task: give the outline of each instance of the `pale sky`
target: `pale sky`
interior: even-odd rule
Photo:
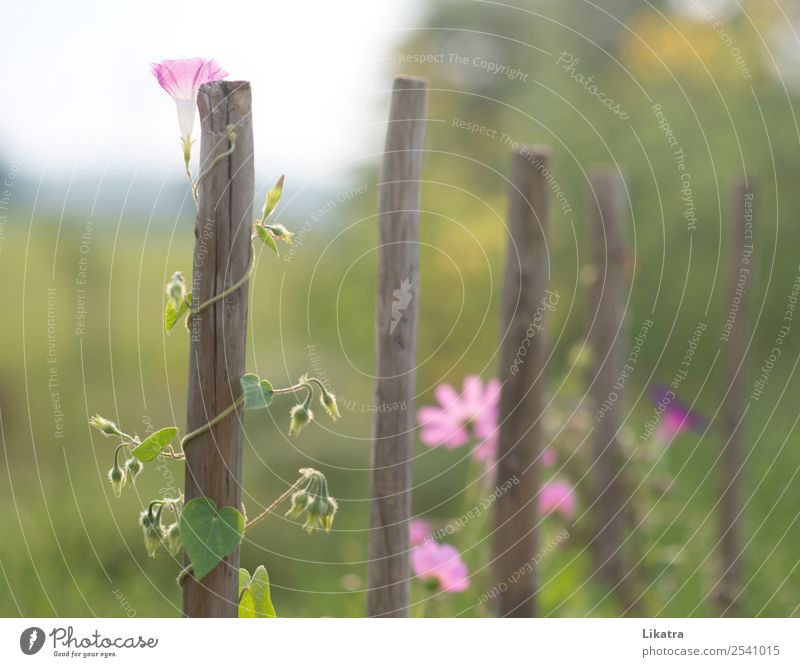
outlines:
[[[8,163],[14,151],[26,170],[53,175],[116,169],[148,171],[159,180],[168,168],[180,173],[181,161],[174,104],[148,71],[151,61],[196,56],[215,59],[236,79],[247,79],[253,83],[257,171],[264,173],[300,171],[306,178],[329,180],[324,171],[343,171],[338,165],[372,150],[386,127],[379,126],[395,66],[391,51],[419,18],[416,0],[385,2],[346,0],[307,2],[266,0],[180,1],[27,0],[23,2],[2,1],[3,79],[4,91],[0,108],[0,164]]]

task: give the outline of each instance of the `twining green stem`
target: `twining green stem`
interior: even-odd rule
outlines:
[[[128,443],[122,443],[116,447],[114,455],[114,466],[115,468],[119,468],[118,458],[119,452],[119,451],[125,447],[129,446]]]
[[[207,431],[231,414],[244,402],[245,398],[244,393],[235,400],[235,401],[207,423],[190,432],[183,437],[180,442],[180,448],[182,452],[185,450],[185,446],[187,442]],[[284,394],[291,393],[305,388],[309,391],[306,401],[306,405],[310,402],[313,392],[310,383],[315,382],[322,386],[319,380],[315,378],[309,378],[295,385],[283,388],[278,388],[273,390],[273,394]],[[185,459],[185,453],[175,452],[171,449],[160,452],[161,454],[169,458],[178,459]],[[283,496],[276,502],[280,502],[285,497]]]
[[[260,522],[275,510],[280,504],[291,496],[295,491],[299,490],[300,486],[308,481],[307,477],[304,476],[300,478],[258,515],[247,523],[245,527],[245,532],[253,527]]]
[[[196,205],[198,201],[196,185],[193,178],[190,167],[187,161],[185,171],[190,183],[190,190]]]
[[[152,519],[160,519],[161,512],[161,508],[164,506],[164,502],[160,500],[151,501],[148,507],[148,516]],[[155,506],[159,506],[158,514],[153,518],[153,509]]]
[[[229,415],[236,411],[237,407],[244,402],[245,398],[244,394],[235,400],[235,401],[207,423],[185,435],[180,442],[180,447],[183,451],[186,443],[190,440],[209,430]]]
[[[254,250],[251,245],[250,257],[247,269],[244,275],[235,283],[216,295],[211,297],[199,305],[190,307],[190,312],[195,316],[205,309],[236,291],[240,288],[250,279],[254,269]]]
[[[220,161],[229,156],[235,151],[236,143],[236,135],[232,125],[229,125],[227,129],[227,136],[230,144],[228,150],[218,155],[214,158],[206,169],[201,172],[193,186],[193,196],[196,202],[198,198],[199,187],[203,180]]]
[[[315,378],[310,378],[289,387],[273,389],[273,394],[282,394],[293,393],[301,389],[306,388],[309,392],[313,391],[309,385],[312,382],[320,382]]]

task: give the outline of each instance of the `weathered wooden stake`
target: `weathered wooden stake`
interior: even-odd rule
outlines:
[[[499,616],[535,616],[538,572],[525,570],[537,551],[536,527],[537,519],[536,500],[539,489],[539,456],[542,450],[541,420],[544,389],[544,367],[547,345],[544,329],[545,317],[553,302],[545,296],[549,272],[546,242],[550,193],[544,176],[550,153],[547,148],[522,146],[511,153],[511,187],[509,191],[508,222],[505,281],[503,286],[499,376],[503,384],[500,396],[500,427],[496,482],[501,485],[517,479],[496,501],[494,531],[492,536],[494,577],[501,591],[498,602]]]
[[[409,546],[408,523],[411,513],[411,485],[413,449],[417,314],[419,287],[419,180],[422,166],[426,107],[426,81],[411,77],[396,77],[394,84],[378,197],[379,223],[378,274],[376,324],[377,332],[375,402],[377,406],[402,405],[403,409],[376,412],[373,427],[372,466],[372,493],[370,517],[367,612],[369,616],[406,616],[408,612],[409,572]]]
[[[253,144],[251,114],[251,90],[248,82],[219,81],[201,86],[198,98],[202,129],[200,166],[202,171],[218,155],[228,150],[227,126],[235,125],[236,145],[233,154],[220,160],[200,183],[192,287],[194,303],[202,303],[238,280],[247,272],[250,258],[250,231],[254,190]],[[228,407],[241,393],[239,381],[245,370],[248,288],[246,283],[242,288],[193,317],[190,323],[190,351],[187,423],[187,432],[202,426]],[[204,494],[219,506],[241,507],[242,429],[239,416],[234,413],[209,430],[186,444],[185,501]],[[200,582],[187,576],[184,586],[184,615],[194,617],[236,617],[237,610],[239,553],[238,548]]]
[[[720,472],[721,494],[719,509],[721,534],[720,551],[722,573],[716,596],[721,613],[728,616],[739,616],[738,601],[742,586],[742,563],[743,551],[742,528],[743,497],[742,482],[745,447],[743,417],[747,399],[745,361],[749,339],[752,332],[750,305],[750,295],[754,287],[752,274],[754,254],[753,219],[754,187],[752,181],[745,176],[735,185],[734,193],[737,218],[731,228],[733,239],[729,280],[730,297],[725,312],[739,304],[723,351],[724,385],[721,389],[723,396],[727,393],[722,406],[722,444]]]
[[[499,375],[502,380],[497,481],[501,485],[517,479],[496,501],[493,562],[495,578],[499,591],[498,611],[501,616],[533,617],[536,611],[535,596],[539,572],[526,570],[537,552],[537,497],[540,479],[538,458],[542,449],[541,422],[545,382],[544,371],[547,343],[544,326],[547,312],[558,302],[546,294],[549,273],[546,240],[548,221],[549,190],[545,177],[550,152],[547,148],[523,146],[512,152],[508,221],[508,242],[502,303],[501,364]]]
[[[591,394],[597,406],[606,402],[614,388],[624,360],[624,244],[622,233],[624,185],[617,167],[602,167],[593,170],[590,176],[591,189],[593,240],[593,260],[598,273],[593,300],[593,324],[588,335],[595,359],[594,378],[591,388]],[[628,570],[624,555],[626,496],[621,471],[623,460],[617,439],[623,414],[623,403],[618,396],[594,430],[592,445],[591,498],[593,504],[591,513],[592,549],[595,571],[601,580],[611,587],[627,607],[631,602],[626,594]]]

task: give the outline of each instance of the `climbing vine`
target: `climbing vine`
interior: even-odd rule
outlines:
[[[148,555],[154,557],[162,547],[174,557],[185,550],[189,563],[178,575],[177,580],[180,585],[189,575],[200,581],[239,546],[246,532],[287,503],[286,516],[295,519],[304,518],[303,528],[309,533],[322,529],[329,532],[339,505],[330,495],[326,476],[313,468],[301,468],[297,479],[257,516],[248,520],[244,507],[218,507],[212,499],[201,495],[186,503],[182,492],[176,496],[152,499],[138,517]],[[227,417],[242,410],[269,409],[277,396],[304,393],[302,400],[289,409],[289,434],[295,436],[314,419],[312,407],[316,394],[323,409],[334,422],[340,418],[335,394],[317,378],[302,375],[294,385],[276,388],[271,382],[252,373],[246,373],[240,379],[242,393],[232,404],[200,427],[180,437],[177,426],[166,426],[141,439],[124,431],[112,420],[95,414],[89,424],[116,442],[108,476],[114,495],[119,498],[126,488],[132,487],[147,464],[160,460],[183,460],[193,440]],[[197,202],[198,190],[204,179],[217,162],[236,151],[236,127],[226,127],[228,149],[219,155],[194,178],[191,168],[192,129],[199,85],[224,78],[227,74],[211,59],[167,60],[152,66],[154,75],[176,102],[184,161],[193,199]],[[255,249],[251,247],[250,262],[244,275],[229,287],[201,303],[195,302],[187,288],[183,272],[175,271],[166,286],[164,325],[168,334],[182,321],[188,331],[190,319],[245,285],[253,275]],[[270,596],[269,577],[263,564],[251,574],[242,567],[239,574],[239,617],[272,617],[276,615]],[[278,241],[291,245],[293,234],[281,224],[271,222],[271,217],[281,198],[284,180],[283,175],[268,192],[260,217],[252,225],[251,244],[262,243],[278,255]]]

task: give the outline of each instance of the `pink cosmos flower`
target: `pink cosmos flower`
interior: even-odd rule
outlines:
[[[554,512],[560,512],[564,518],[569,520],[574,517],[577,507],[577,500],[575,492],[571,485],[564,481],[558,480],[554,480],[544,484],[540,490],[538,497],[538,507],[540,516],[545,516]]]
[[[426,539],[431,533],[431,526],[427,521],[420,519],[412,519],[409,524],[409,533],[410,543],[413,548],[424,543]]]
[[[654,437],[661,443],[670,444],[675,437],[681,433],[691,430],[701,430],[705,424],[705,420],[675,398],[675,393],[663,386],[657,386],[653,392],[654,399],[658,405],[663,407],[664,411],[661,418]]]
[[[497,424],[499,412],[500,381],[496,379],[489,380],[485,385],[478,376],[468,376],[464,381],[460,395],[450,384],[440,384],[434,392],[439,405],[422,407],[418,412],[417,418],[421,426],[421,441],[431,447],[458,448],[474,438],[480,441],[473,454],[476,458],[484,461],[496,459],[497,437]]]
[[[189,58],[187,59],[167,60],[151,64],[151,70],[161,86],[172,96],[176,103],[179,125],[182,139],[185,145],[191,141],[194,122],[198,90],[202,84],[223,79],[229,75],[223,70],[215,60],[208,60],[200,58]]]
[[[466,590],[469,586],[468,577],[469,573],[466,565],[458,552],[453,546],[429,541],[413,549],[411,553],[411,564],[415,575],[422,580],[435,582],[442,591],[454,593]]]

